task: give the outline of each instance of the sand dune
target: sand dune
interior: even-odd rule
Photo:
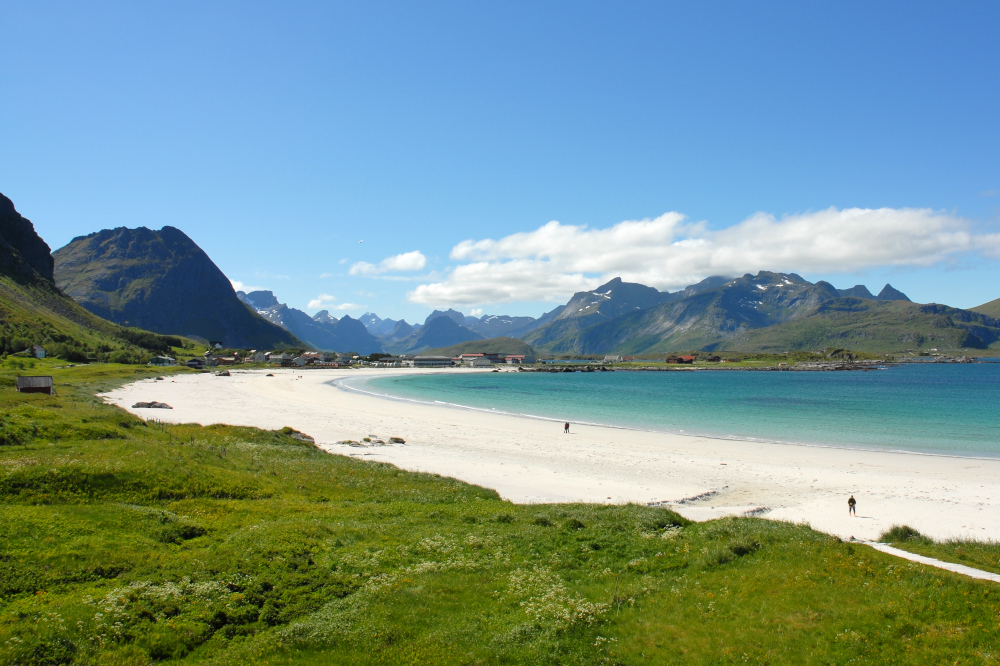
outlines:
[[[769,518],[810,523],[814,528],[846,538],[872,539],[893,524],[907,524],[934,538],[1000,539],[1000,460],[879,452],[727,440],[578,425],[566,436],[561,423],[375,397],[331,386],[333,379],[365,373],[415,373],[423,370],[315,370],[233,371],[231,378],[204,374],[137,382],[104,395],[105,400],[144,417],[171,422],[224,423],[272,429],[289,426],[313,436],[330,453],[388,462],[405,469],[435,473],[495,489],[504,497],[518,503],[568,502],[662,503],[695,520],[752,512]],[[359,448],[336,444],[343,440],[358,440],[370,435],[403,437],[407,444]],[[131,409],[135,401],[168,402],[174,409]],[[858,501],[857,518],[848,517],[846,501],[852,492]]]

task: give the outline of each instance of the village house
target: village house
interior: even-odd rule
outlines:
[[[665,362],[669,364],[694,364],[696,357],[694,356],[687,355],[683,356],[671,356],[666,358]]]
[[[521,364],[525,362],[525,355],[506,355],[505,360],[507,364]]]
[[[23,393],[44,393],[50,395],[55,395],[53,376],[25,376],[27,377],[18,376],[16,379],[16,391]]]
[[[190,368],[197,369],[204,369],[206,365],[206,361],[202,358],[191,358],[186,362],[186,366]]]
[[[485,354],[479,353],[465,353],[454,359],[457,363],[469,367],[487,367],[491,365],[489,358],[487,358]]]
[[[153,366],[173,366],[177,365],[177,361],[173,358],[165,356],[155,356],[149,361],[148,365]]]
[[[292,365],[292,357],[288,354],[283,352],[279,354],[280,353],[271,353],[267,354],[267,363],[280,367]]]
[[[35,344],[32,348],[32,353],[35,358],[40,359],[44,359],[46,356],[46,351],[44,347]]]
[[[606,355],[602,362],[605,363],[619,363],[623,361],[622,356],[618,355]]]

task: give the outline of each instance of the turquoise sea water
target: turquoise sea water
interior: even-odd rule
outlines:
[[[964,365],[916,364],[862,372],[747,372],[736,371],[547,373],[476,373],[444,372],[440,374],[345,379],[339,382],[346,387],[398,398],[553,419],[555,429],[564,421],[741,439],[1000,458],[1000,363]]]

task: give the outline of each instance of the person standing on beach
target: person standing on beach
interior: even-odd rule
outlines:
[[[852,494],[848,501],[849,511],[849,515],[854,515],[856,518],[856,501]]]
[[[564,425],[564,434],[568,434],[570,426],[570,425],[567,421]]]

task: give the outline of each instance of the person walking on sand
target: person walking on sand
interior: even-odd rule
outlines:
[[[564,434],[568,434],[570,426],[570,425],[567,421],[564,425]]]
[[[856,518],[856,501],[852,494],[848,500],[849,511],[849,515],[854,515]]]

